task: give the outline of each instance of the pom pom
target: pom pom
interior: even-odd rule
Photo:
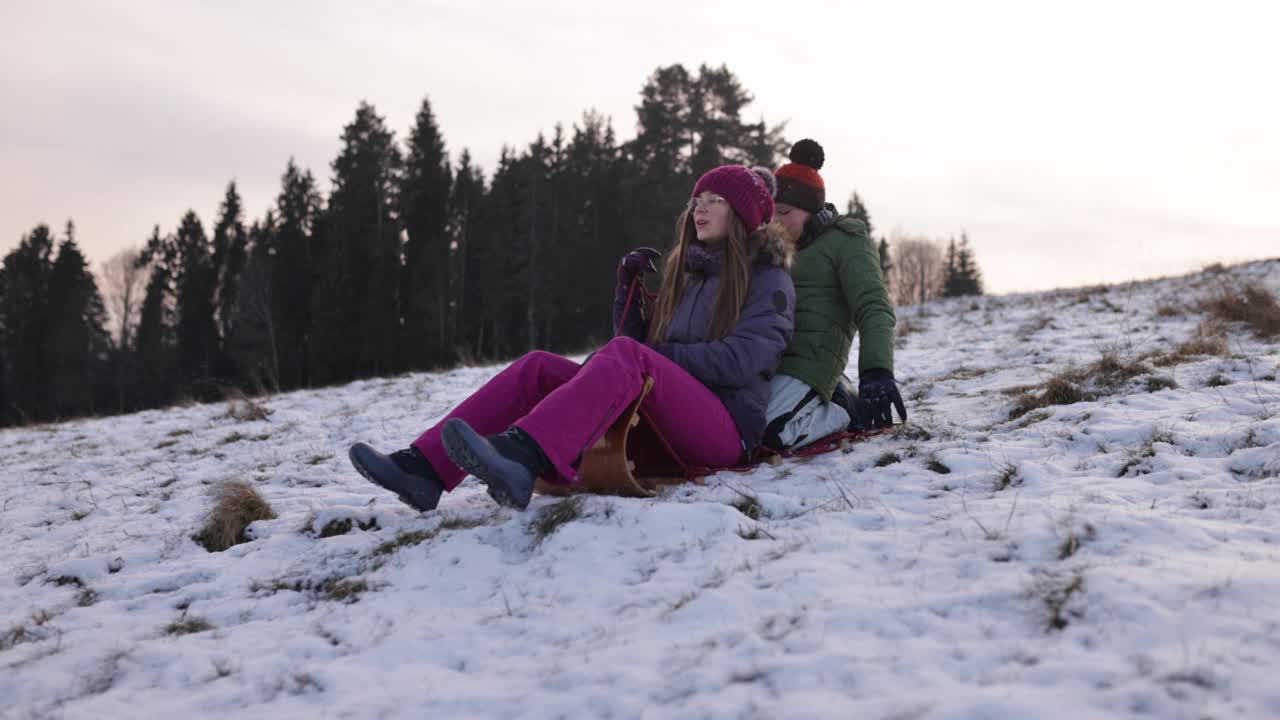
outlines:
[[[789,157],[792,162],[802,164],[817,170],[822,168],[825,158],[823,149],[815,140],[805,138],[799,141],[790,150]]]
[[[777,193],[777,184],[776,179],[771,171],[764,167],[760,166],[754,166],[750,169],[761,178],[771,197],[775,197]]]

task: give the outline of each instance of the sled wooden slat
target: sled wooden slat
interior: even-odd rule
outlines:
[[[573,485],[548,482],[540,478],[535,485],[535,491],[542,494],[562,496],[580,493],[602,494],[629,497],[653,497],[658,484],[672,479],[639,479],[634,475],[635,464],[627,458],[627,441],[630,431],[641,422],[640,407],[653,386],[653,378],[646,377],[642,391],[595,445],[585,453],[579,466],[579,482]]]

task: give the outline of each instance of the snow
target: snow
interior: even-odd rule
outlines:
[[[1194,357],[1156,372],[1178,386],[1149,392],[1141,376],[1092,401],[1044,408],[1010,421],[1011,388],[1039,383],[1069,367],[1084,368],[1107,352],[1126,358],[1174,347],[1191,337],[1202,316],[1190,307],[1220,282],[1249,279],[1280,293],[1280,260],[1204,274],[1110,287],[944,301],[900,311],[913,332],[900,339],[897,371],[911,414],[911,426],[838,452],[670,489],[655,500],[586,497],[580,515],[540,539],[533,526],[557,499],[537,497],[525,513],[498,508],[473,482],[444,499],[440,511],[420,515],[356,475],[344,455],[355,440],[400,448],[500,369],[490,366],[367,381],[267,398],[265,420],[238,420],[222,405],[193,406],[0,432],[0,715],[7,717],[565,717],[664,718],[740,717],[945,719],[1142,717],[1173,718],[1280,717],[1280,417],[1280,343],[1258,341],[1242,327],[1230,328],[1230,357]],[[192,541],[211,507],[210,490],[231,479],[252,484],[278,515],[250,526],[252,541],[212,554]],[[324,526],[350,519],[350,532],[321,538]],[[759,520],[744,514],[745,495],[759,499]],[[197,620],[192,633],[174,634],[166,627]]]

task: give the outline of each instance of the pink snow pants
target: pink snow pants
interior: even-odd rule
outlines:
[[[447,419],[461,417],[479,434],[492,435],[517,425],[538,443],[562,481],[577,482],[576,465],[585,451],[592,447],[640,394],[646,376],[654,378],[654,385],[640,407],[647,421],[654,425],[683,463],[708,467],[726,467],[742,462],[743,446],[737,427],[724,405],[710,390],[677,365],[645,345],[625,336],[613,339],[581,366],[567,358],[541,351],[529,353],[506,368],[413,442],[431,463],[447,490],[453,490],[467,475],[447,458],[441,439],[441,428]],[[640,469],[646,468],[645,459],[631,454]]]

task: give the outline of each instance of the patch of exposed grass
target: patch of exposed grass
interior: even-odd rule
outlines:
[[[994,483],[993,490],[999,492],[1009,488],[1021,486],[1022,482],[1017,466],[1012,464],[1003,464],[998,467],[998,473]]]
[[[224,437],[220,442],[222,444],[230,444],[238,442],[245,439],[246,437],[243,433],[236,431]]]
[[[191,429],[176,429],[167,433],[166,436],[171,438],[176,437],[191,435],[192,433]]]
[[[1057,556],[1058,560],[1065,560],[1075,555],[1083,543],[1096,539],[1096,529],[1091,523],[1087,523],[1078,531],[1072,529],[1067,534],[1059,545]]]
[[[214,506],[204,526],[192,539],[211,552],[219,552],[249,540],[244,533],[248,526],[255,521],[277,518],[270,505],[254,488],[243,482],[226,482],[219,486],[214,494]]]
[[[1213,388],[1225,386],[1231,384],[1231,381],[1220,372],[1218,372],[1211,376],[1206,381],[1206,387],[1209,387]]]
[[[916,441],[928,441],[933,439],[933,434],[928,430],[918,425],[904,423],[895,427],[891,434],[895,440]]]
[[[1192,336],[1169,353],[1157,353],[1151,361],[1155,366],[1165,367],[1186,362],[1194,358],[1204,356],[1217,356],[1224,357],[1229,355],[1229,351],[1224,323],[1216,319],[1208,319],[1200,323]]]
[[[553,534],[562,526],[582,516],[584,498],[580,496],[573,496],[543,507],[530,525],[536,543],[540,543]]]
[[[339,579],[328,578],[313,588],[314,595],[319,599],[350,604],[357,602],[361,594],[369,590],[368,583],[362,579],[343,578]]]
[[[197,617],[188,617],[184,617],[166,626],[163,631],[167,635],[178,636],[203,632],[213,629],[213,626],[204,619]]]
[[[29,642],[33,642],[43,639],[44,634],[28,628],[39,628],[44,626],[48,621],[52,619],[52,615],[46,611],[41,610],[33,614],[26,623],[16,625],[5,631],[0,633],[0,652],[6,651],[18,645]]]
[[[273,411],[258,403],[242,393],[229,399],[225,417],[244,422],[266,420]]]
[[[930,457],[925,464],[926,469],[939,474],[947,474],[951,473],[951,469],[935,457]]]
[[[883,467],[900,462],[901,458],[899,455],[893,452],[886,452],[877,459],[875,463],[875,467]]]
[[[493,516],[465,517],[450,515],[444,515],[439,524],[439,530],[451,530],[470,529],[487,525],[492,521]]]
[[[324,525],[318,534],[318,538],[327,538],[347,534],[355,527],[365,531],[378,530],[377,520],[372,518],[367,521],[355,521],[351,518],[335,518]]]
[[[433,538],[438,534],[439,528],[426,529],[399,533],[394,539],[385,542],[376,547],[371,554],[376,557],[392,554],[402,548],[415,546]]]
[[[279,578],[263,581],[254,580],[250,584],[250,592],[271,595],[284,591],[307,593],[316,600],[340,602],[346,604],[351,604],[359,600],[359,595],[370,590],[368,582],[362,578],[337,576],[332,576],[317,580],[310,578]]]
[[[992,370],[981,368],[970,368],[961,366],[955,369],[938,379],[940,381],[975,379],[989,374]]]
[[[1145,442],[1138,447],[1128,451],[1126,461],[1118,471],[1116,477],[1124,477],[1132,471],[1137,470],[1138,474],[1142,474],[1145,460],[1156,456],[1156,443],[1173,444],[1175,439],[1170,431],[1156,428]]]
[[[1125,359],[1118,350],[1109,349],[1103,351],[1098,360],[1082,368],[1068,368],[1049,378],[1041,385],[1010,389],[1006,392],[1015,394],[1014,407],[1010,410],[1008,420],[1018,419],[1031,411],[1057,405],[1068,405],[1091,400],[1119,391],[1136,378],[1154,373],[1150,367],[1138,359]]]
[[[1168,376],[1158,375],[1153,374],[1146,377],[1146,388],[1148,392],[1155,392],[1166,389],[1175,389],[1179,386],[1174,379]]]
[[[1211,315],[1227,322],[1240,322],[1246,324],[1259,338],[1268,339],[1280,336],[1280,304],[1269,290],[1258,284],[1249,284],[1242,287],[1223,287],[1213,294],[1204,302],[1203,309]]]
[[[323,453],[314,455],[307,459],[305,462],[310,465],[318,465],[334,457],[333,454]]]
[[[171,440],[164,440],[158,443],[155,447],[156,450],[163,449],[177,445],[179,441],[170,439]]]
[[[1028,597],[1040,605],[1046,632],[1061,631],[1069,625],[1071,620],[1082,618],[1084,613],[1078,599],[1085,589],[1083,572],[1080,568],[1064,573],[1040,570],[1035,573],[1032,583],[1027,592]]]
[[[1016,396],[1014,405],[1008,416],[1010,420],[1019,418],[1033,411],[1056,405],[1067,405],[1094,399],[1094,395],[1084,390],[1076,380],[1078,376],[1073,370],[1050,378],[1041,387],[1025,390]]]

